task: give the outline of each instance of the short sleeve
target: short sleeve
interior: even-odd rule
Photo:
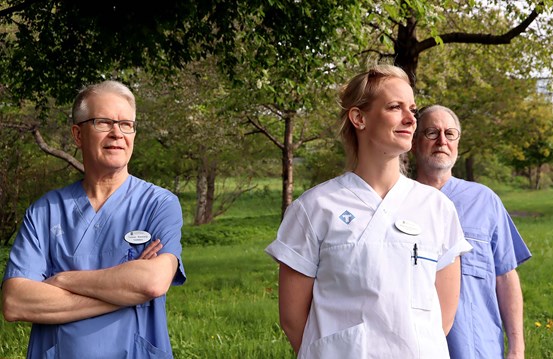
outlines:
[[[168,191],[164,191],[164,195],[160,201],[158,209],[156,210],[152,220],[152,230],[153,238],[160,238],[163,246],[159,253],[171,253],[177,257],[179,264],[178,270],[173,279],[172,285],[182,285],[186,280],[186,276],[181,256],[182,250],[181,240],[183,223],[182,210],[178,197]]]
[[[37,281],[42,281],[50,276],[50,266],[47,260],[47,243],[46,239],[49,237],[49,233],[37,233],[41,226],[37,222],[38,215],[34,206],[31,206],[26,212],[23,221],[11,250],[7,265],[5,271],[3,280],[18,277],[25,278]],[[53,232],[57,228],[52,228]]]
[[[452,202],[450,202],[452,206],[447,206],[451,209],[444,213],[443,222],[445,226],[445,231],[444,250],[442,256],[438,259],[437,268],[438,271],[453,263],[456,257],[457,257],[472,250],[472,247],[465,238],[456,210]]]
[[[298,199],[289,206],[286,211],[278,231],[277,237],[264,251],[277,261],[285,264],[291,268],[307,276],[312,277],[316,277],[319,258],[319,250],[320,244],[313,230],[311,221],[300,200]]]
[[[497,224],[492,236],[492,243],[496,275],[502,275],[514,269],[519,265],[531,258],[531,254],[528,248],[524,242],[513,221],[499,199],[497,199],[498,202],[496,206],[498,207]]]

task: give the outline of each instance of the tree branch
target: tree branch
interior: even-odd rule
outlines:
[[[387,54],[379,51],[375,49],[367,49],[358,53],[357,55],[364,55],[364,54],[372,52],[377,54],[378,55],[382,58],[383,57],[389,57],[394,55],[392,54]]]
[[[257,187],[257,185],[253,185],[246,188],[240,186],[233,192],[224,197],[216,196],[219,201],[219,205],[213,215],[214,218],[221,215],[225,213],[238,198],[244,193],[251,191]]]
[[[259,131],[260,132],[264,135],[278,147],[283,150],[284,146],[281,142],[279,142],[277,138],[272,135],[265,127],[256,120],[253,119],[249,116],[247,116],[248,122],[258,129]]]
[[[501,35],[483,34],[476,34],[456,32],[439,35],[443,43],[466,43],[490,45],[510,44],[511,40],[526,31],[530,24],[537,18],[540,13],[535,8],[524,21],[523,20],[520,24]],[[435,38],[428,38],[418,43],[416,47],[416,52],[419,53],[437,45]]]
[[[0,17],[4,17],[12,15],[12,14],[26,9],[32,5],[33,4],[39,1],[40,0],[30,0],[23,2],[14,6],[1,10],[0,11]]]
[[[282,110],[280,109],[275,105],[273,105],[274,107],[273,109],[272,105],[264,104],[261,106],[264,108],[275,115],[276,116],[280,118],[282,118],[285,116],[282,114]]]
[[[21,130],[26,132],[30,132],[32,129],[34,125],[27,124],[23,123],[13,123],[0,121],[0,128],[4,128],[2,127],[16,129]]]
[[[300,147],[304,144],[308,142],[309,142],[320,139],[320,136],[316,135],[316,136],[309,137],[296,142],[294,145],[294,149],[296,149]]]
[[[84,174],[84,168],[83,164],[70,154],[67,153],[61,150],[50,147],[44,140],[36,124],[12,123],[0,122],[0,128],[4,127],[17,129],[33,133],[36,142],[41,150],[46,153],[53,156],[61,159],[65,161],[80,172]]]
[[[49,146],[44,140],[36,126],[30,127],[30,130],[34,136],[35,140],[42,151],[53,156],[61,159],[67,162],[76,169],[82,173],[84,173],[84,165],[75,158],[69,154],[61,150],[55,149]]]
[[[298,149],[299,148],[305,143],[310,142],[314,140],[320,139],[320,135],[314,135],[310,137],[304,138],[306,130],[309,122],[304,120],[301,129],[299,136],[299,140],[294,143],[293,146],[294,150]]]

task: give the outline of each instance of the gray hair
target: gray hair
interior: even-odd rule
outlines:
[[[111,93],[123,97],[131,106],[135,114],[136,112],[136,104],[134,95],[129,88],[120,82],[111,80],[107,80],[99,83],[86,86],[80,90],[74,101],[72,108],[72,119],[74,124],[87,120],[88,112],[88,108],[87,101],[91,96],[103,93]]]
[[[461,132],[461,124],[459,119],[455,112],[449,108],[441,105],[435,105],[425,106],[417,112],[417,125],[423,122],[423,120],[427,117],[432,113],[438,111],[443,111],[449,114],[453,119],[460,132]],[[417,126],[416,135],[418,132],[419,126]]]

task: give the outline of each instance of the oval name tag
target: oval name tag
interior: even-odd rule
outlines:
[[[151,239],[151,235],[148,232],[139,230],[134,230],[136,231],[131,231],[125,234],[124,238],[128,243],[133,244],[142,244],[147,242]]]
[[[420,226],[416,223],[408,220],[397,220],[395,223],[395,227],[402,232],[411,235],[415,236],[421,234],[422,230]]]

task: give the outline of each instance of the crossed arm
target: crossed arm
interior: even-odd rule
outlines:
[[[2,291],[3,313],[6,320],[11,321],[25,321],[46,324],[60,324],[83,319],[115,311],[121,307],[137,305],[167,293],[178,266],[178,260],[174,255],[166,253],[157,255],[162,246],[158,239],[149,246],[145,250],[138,259],[105,269],[81,271],[68,271],[59,273],[43,282],[22,278],[11,278],[4,282]]]

